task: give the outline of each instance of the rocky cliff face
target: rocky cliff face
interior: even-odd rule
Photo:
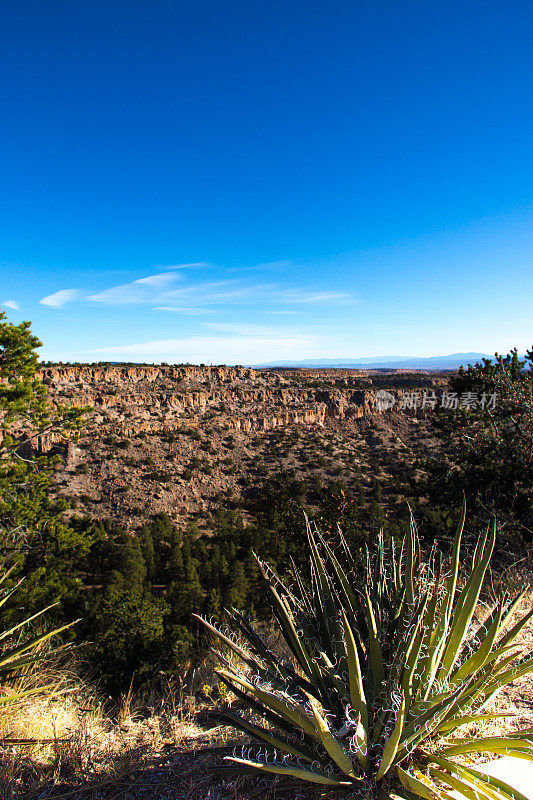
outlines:
[[[393,423],[394,412],[382,411],[376,401],[377,392],[386,388],[397,401],[409,391],[434,391],[446,383],[447,377],[439,374],[348,370],[254,370],[242,367],[120,365],[75,365],[43,366],[39,372],[53,404],[94,407],[79,445],[63,445],[64,468],[58,479],[61,492],[74,498],[80,510],[99,516],[132,516],[149,502],[151,509],[184,516],[206,506],[216,494],[239,491],[239,485],[254,478],[250,465],[259,458],[268,465],[268,432],[282,435],[293,428],[306,432],[325,447],[335,429],[352,444],[360,428],[416,428],[425,412],[408,409]],[[37,441],[36,446],[43,452],[60,443],[52,434]],[[290,463],[299,464],[296,454]]]
[[[398,398],[414,388],[423,391],[442,386],[447,380],[443,376],[398,371],[385,374],[379,372],[336,370],[303,370],[280,373],[268,370],[258,371],[242,367],[150,366],[82,366],[43,367],[39,374],[46,385],[52,402],[79,406],[90,405],[95,407],[90,426],[100,435],[113,427],[113,432],[129,436],[139,433],[173,432],[185,424],[200,423],[205,417],[224,426],[244,431],[264,431],[291,425],[323,425],[327,418],[359,418],[382,412],[376,402],[376,394],[384,385]]]

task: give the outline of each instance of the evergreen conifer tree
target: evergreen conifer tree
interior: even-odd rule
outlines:
[[[155,551],[152,533],[148,526],[144,525],[139,534],[140,545],[146,568],[146,576],[149,581],[153,581],[154,577],[155,563]]]
[[[28,321],[16,325],[6,321],[6,315],[0,310],[0,556],[7,565],[16,565],[27,578],[17,594],[16,604],[6,606],[6,614],[18,619],[22,605],[25,615],[61,597],[64,603],[74,603],[79,587],[75,566],[89,551],[92,540],[85,529],[68,525],[61,516],[68,506],[65,501],[55,499],[50,491],[54,471],[58,461],[58,456],[31,455],[28,446],[45,433],[64,433],[80,429],[87,408],[75,409],[64,407],[51,408],[46,399],[46,390],[36,374],[38,363],[37,349],[42,344],[32,332]],[[59,607],[54,613],[60,619],[64,615]]]

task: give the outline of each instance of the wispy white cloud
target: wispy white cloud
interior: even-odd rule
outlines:
[[[176,264],[168,265],[155,265],[155,269],[170,270],[174,270],[185,269],[189,270],[202,269],[214,266],[208,262],[202,261],[200,262],[193,262]]]
[[[303,312],[292,309],[261,309],[261,313],[269,314],[274,315],[299,315]]]
[[[87,300],[103,304],[115,305],[153,303],[170,287],[183,279],[183,275],[178,269],[166,272],[159,273],[140,278],[132,282],[116,286],[88,296]]]
[[[214,308],[194,307],[166,306],[157,306],[152,309],[156,311],[171,312],[179,313],[187,315],[200,315],[214,313]]]
[[[184,270],[199,269],[209,267],[208,262],[195,262],[157,267],[163,271],[140,278],[128,283],[118,285],[90,295],[86,299],[93,302],[111,305],[138,304],[148,304],[156,302],[166,296],[173,285],[184,280]]]
[[[308,334],[309,327],[304,334],[301,329],[293,326],[287,327],[282,327],[271,325],[264,325],[251,323],[231,322],[203,322],[202,326],[216,332],[232,334],[245,337],[256,336],[278,338],[281,336],[297,340],[307,339],[312,334]]]
[[[354,302],[354,297],[350,293],[337,291],[322,291],[312,292],[298,288],[290,289],[282,289],[276,284],[260,284],[242,285],[236,280],[230,280],[189,286],[169,291],[164,295],[169,299],[185,299],[190,300],[197,297],[199,302],[206,304],[237,304],[246,302],[257,301],[261,304],[267,302],[272,304],[278,302],[284,305],[292,304],[305,305],[344,305]],[[271,309],[271,313],[293,313],[285,309]]]
[[[63,289],[42,298],[39,303],[46,306],[54,308],[61,308],[67,304],[79,298],[81,293],[76,289]]]
[[[90,351],[120,358],[125,355],[139,359],[157,361],[163,358],[174,362],[248,364],[259,363],[279,357],[300,358],[313,357],[321,343],[316,338],[309,336],[299,336],[289,337],[270,335],[272,336],[202,336],[151,341],[100,348]]]
[[[179,273],[169,272],[165,272],[138,279],[129,284],[131,286],[163,287],[169,285],[182,278],[182,277]],[[115,287],[119,289],[124,287]]]
[[[333,304],[353,302],[353,295],[346,292],[332,291],[311,292],[300,289],[290,289],[279,292],[279,300],[286,303],[313,304]]]
[[[189,270],[213,267],[204,261],[160,267],[152,274],[84,296],[84,300],[106,306],[137,305],[151,306],[153,310],[193,315],[212,313],[215,308],[223,310],[228,308],[249,305],[259,312],[269,307],[267,313],[276,314],[302,313],[288,307],[301,308],[316,305],[328,306],[343,305],[353,302],[353,297],[347,292],[296,287],[286,289],[283,282],[272,283],[260,282],[244,275],[231,277],[228,273],[232,271],[227,269],[218,272],[214,279],[199,282],[186,277]],[[75,290],[62,290],[41,300],[42,304],[59,307],[82,295]],[[291,262],[274,262],[257,267],[273,270],[287,270]]]
[[[270,284],[241,285],[237,280],[221,280],[192,285],[167,292],[164,296],[169,300],[182,300],[202,304],[217,305],[238,304],[265,297],[266,293],[273,291],[276,287]]]
[[[335,357],[346,348],[346,342],[339,340],[339,333],[335,326],[296,327],[239,322],[205,321],[201,326],[209,332],[192,336],[153,340],[102,347],[95,351],[119,360],[126,356],[133,360],[145,360],[157,362],[162,359],[174,362],[248,364],[257,364],[280,359],[301,359],[317,357]]]
[[[245,274],[241,276],[230,277],[228,273],[250,273],[257,270],[287,270],[292,262],[280,261],[248,268],[225,269],[220,275],[220,279],[198,282],[185,281],[186,270],[213,266],[203,262],[166,267],[163,271],[89,295],[86,299],[92,302],[112,305],[135,304],[150,304],[158,310],[170,310],[174,305],[178,308],[196,308],[220,305],[221,307],[256,302],[258,308],[268,303],[275,308],[277,304],[286,306],[290,304],[300,305],[309,304],[324,305],[345,304],[353,300],[352,296],[346,292],[326,290],[311,290],[297,287],[288,289],[277,283],[260,283],[246,278]]]
[[[169,300],[193,299],[202,301],[208,299],[214,298],[219,296],[219,292],[228,290],[225,288],[223,290],[219,287],[226,287],[234,285],[236,281],[225,279],[227,280],[205,281],[200,283],[192,284],[165,292],[164,297]]]
[[[216,308],[224,309],[230,306],[240,306],[254,303],[259,306],[264,302],[267,295],[276,288],[270,284],[260,284],[244,285],[235,279],[204,282],[165,291],[160,298],[162,305],[155,307],[159,310],[168,311],[175,307],[169,304],[177,303],[176,309],[189,309],[189,313],[193,313],[192,309],[196,309],[196,314],[207,313],[213,313]]]
[[[7,308],[9,308],[13,310],[19,310],[20,308],[19,303],[15,300],[5,300],[0,304]]]
[[[254,324],[233,323],[215,322],[203,322],[203,327],[208,328],[213,331],[234,334],[240,336],[279,336],[280,332],[268,327]]]
[[[289,260],[279,260],[272,262],[267,262],[252,266],[246,267],[237,267],[229,268],[225,271],[232,273],[242,273],[258,271],[265,272],[263,271],[281,270],[286,271],[292,267],[293,263]]]

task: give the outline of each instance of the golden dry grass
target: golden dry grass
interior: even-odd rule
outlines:
[[[184,697],[170,691],[153,709],[127,692],[116,709],[109,709],[69,672],[59,675],[54,671],[47,682],[55,682],[55,696],[35,699],[30,703],[16,706],[0,715],[0,738],[5,743],[0,748],[0,800],[16,797],[73,797],[94,798],[123,797],[127,800],[138,798],[212,798],[214,750],[227,744],[231,750],[243,738],[225,726],[201,726],[196,720],[206,716],[207,704],[197,705],[194,696]],[[36,676],[28,673],[11,690],[29,688]],[[40,740],[30,745],[6,743],[6,738]]]

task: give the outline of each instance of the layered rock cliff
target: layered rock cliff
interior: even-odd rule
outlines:
[[[91,425],[101,433],[111,426],[115,432],[129,436],[141,432],[171,432],[194,421],[199,422],[205,417],[237,430],[269,430],[292,424],[323,424],[327,418],[359,418],[383,411],[376,403],[376,393],[385,386],[398,398],[412,389],[428,390],[445,385],[446,376],[423,373],[351,371],[345,370],[301,370],[281,373],[268,370],[260,371],[239,367],[81,365],[48,367],[41,368],[40,375],[48,390],[52,403],[80,406],[91,405],[94,409]]]
[[[332,440],[346,441],[345,453],[353,459],[368,458],[356,449],[365,441],[361,430],[376,432],[383,428],[395,448],[399,437],[409,437],[425,417],[425,410],[408,408],[401,414],[383,409],[376,399],[385,388],[398,403],[406,392],[431,392],[445,385],[447,377],[441,374],[345,370],[254,370],[242,367],[120,365],[45,365],[39,370],[52,404],[93,407],[79,444],[61,442],[55,435],[42,436],[34,445],[43,452],[57,445],[64,456],[64,466],[58,477],[59,491],[73,499],[79,511],[93,515],[127,518],[148,512],[167,512],[181,520],[208,506],[213,497],[229,492],[238,492],[258,475],[277,468],[270,463],[271,434],[282,437],[292,430],[306,431],[322,470],[341,469]],[[294,447],[287,463],[292,468],[309,469],[309,458]]]

